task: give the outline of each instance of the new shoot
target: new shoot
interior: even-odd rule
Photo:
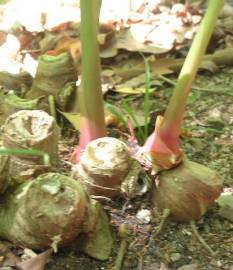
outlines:
[[[88,142],[98,138],[106,136],[106,130],[104,116],[104,108],[102,94],[100,72],[100,66],[99,47],[97,39],[97,35],[99,26],[99,21],[100,1],[84,0],[80,0],[81,8],[81,36],[82,58],[82,63],[81,86],[78,92],[78,105],[81,117],[80,120],[80,137],[79,144],[74,153],[72,159],[75,163],[79,162],[80,154],[85,148]]]
[[[165,171],[160,172],[156,186],[153,191],[152,202],[161,211],[168,208],[170,211],[170,215],[174,220],[182,222],[187,222],[191,220],[199,219],[214,203],[222,191],[223,180],[216,172],[200,164],[188,160],[182,157],[182,152],[179,143],[180,128],[185,109],[185,105],[191,86],[196,74],[199,65],[206,49],[215,25],[216,20],[224,1],[222,0],[210,0],[208,8],[206,13],[187,56],[180,74],[172,97],[165,113],[164,118],[159,117],[156,123],[155,131],[147,140],[144,147],[146,151],[150,153],[155,170],[159,168]]]
[[[157,118],[154,132],[150,136],[145,143],[143,151],[149,153],[152,159],[152,163],[163,169],[168,169],[174,167],[182,161],[182,151],[179,144],[179,139],[181,124],[184,115],[186,102],[191,88],[192,83],[195,77],[203,56],[205,52],[213,31],[219,13],[224,2],[224,0],[216,0],[218,1],[209,0],[208,8],[191,46],[179,76],[177,83],[170,101],[164,115],[164,117],[160,116]]]

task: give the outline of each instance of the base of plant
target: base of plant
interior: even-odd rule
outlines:
[[[164,138],[161,127],[162,126],[163,118],[162,116],[158,116],[156,120],[155,128],[154,131],[149,137],[145,143],[142,150],[145,154],[150,160],[152,165],[153,170],[156,172],[160,170],[173,168],[174,167],[178,165],[182,160],[182,151],[179,146],[178,143],[178,139],[172,139],[168,138],[168,136]],[[174,149],[171,149],[170,145],[174,145],[173,144],[175,145]]]
[[[47,113],[41,110],[21,110],[12,114],[7,118],[2,128],[2,136],[3,146],[7,148],[26,149],[35,149],[46,152],[51,158],[51,164],[55,166],[57,165],[58,157],[57,153],[58,149],[59,128],[56,123],[53,117],[52,117]],[[17,157],[22,159],[29,160],[29,163],[35,161],[35,164],[39,165],[43,164],[41,156],[23,155],[17,155]]]
[[[0,209],[0,236],[5,239],[10,241],[16,244],[35,249],[53,247],[66,244],[75,239],[79,233],[83,230],[82,226],[88,204],[88,199],[81,185],[72,179],[66,176],[54,173],[48,173],[40,176],[34,180],[25,183],[18,186],[14,192],[5,192],[4,197],[2,197]]]
[[[153,204],[160,210],[169,209],[171,212],[171,218],[177,221],[182,222],[199,219],[214,203],[215,199],[217,199],[222,190],[223,179],[216,172],[200,164],[186,160],[184,160],[178,167],[165,171],[161,172],[158,178],[158,183],[154,188],[152,199]]]
[[[110,254],[113,242],[108,220],[107,216],[99,203],[89,199],[82,186],[76,181],[69,177],[56,173],[47,173],[41,175],[35,179],[19,185],[13,192],[5,192],[1,199],[0,210],[0,235],[2,238],[24,247],[36,249],[47,248],[52,247],[55,251],[58,246],[64,246],[77,239],[78,235],[82,234],[86,235],[86,240],[79,243],[89,255],[98,259],[104,260],[108,258]],[[103,243],[105,248],[101,248]]]
[[[85,149],[82,153],[80,157],[80,162],[73,167],[73,172],[72,176],[83,184],[89,194],[100,196],[112,197],[116,196],[120,194],[120,186],[128,172],[130,166],[132,162],[130,151],[126,144],[119,140],[114,138],[108,137],[104,137],[92,141],[87,144]]]
[[[43,96],[49,97],[47,96],[51,95],[54,97],[56,104],[60,110],[67,110],[70,105],[68,103],[72,104],[73,95],[75,91],[75,83],[74,83],[77,79],[77,73],[75,65],[72,58],[69,53],[65,52],[55,56],[47,55],[42,55],[39,59],[37,71],[31,88],[26,94],[26,98],[31,99],[37,98]]]

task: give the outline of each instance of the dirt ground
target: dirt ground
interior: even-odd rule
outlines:
[[[105,204],[105,208],[109,215],[115,236],[115,243],[111,258],[106,262],[100,262],[90,258],[79,252],[76,243],[73,247],[65,248],[54,255],[45,270],[77,269],[82,270],[93,269],[111,269],[118,253],[120,242],[117,232],[117,227],[124,223],[128,224],[129,232],[127,240],[128,246],[123,263],[122,270],[134,269],[153,270],[159,269],[180,270],[213,270],[222,269],[229,270],[233,269],[233,223],[220,216],[217,204],[207,212],[205,216],[195,223],[196,229],[208,246],[202,243],[198,238],[191,224],[180,224],[166,220],[161,231],[157,233],[158,225],[161,221],[161,216],[157,215],[150,224],[143,224],[135,217],[139,209],[151,209],[150,193],[140,198],[130,202],[123,199]],[[232,142],[233,132],[233,96],[232,92],[233,78],[233,68],[221,68],[217,73],[203,72],[196,78],[194,86],[202,89],[193,90],[188,103],[188,108],[183,126],[182,146],[188,158],[217,170],[224,179],[224,186],[230,190],[233,186],[233,146]],[[164,89],[156,90],[153,99],[157,110],[163,110],[171,93],[169,85]],[[61,142],[63,154],[67,150],[65,140]],[[141,103],[137,98],[133,104]],[[184,135],[190,132],[191,136]],[[167,97],[161,100],[161,96]]]
[[[70,246],[62,248],[50,258],[44,270],[120,270],[114,266],[122,241],[119,236],[119,227],[124,223],[129,231],[125,240],[127,244],[121,270],[227,270],[233,270],[233,222],[221,214],[220,207],[217,203],[198,221],[184,224],[177,223],[164,217],[151,202],[152,194],[148,193],[133,200],[122,198],[102,202],[103,206],[108,214],[114,238],[114,244],[110,258],[103,262],[91,258],[81,252],[79,239]],[[113,0],[104,0],[101,16],[103,23],[107,23],[111,26],[116,25],[116,30],[105,33],[103,44],[99,41],[102,66],[102,85],[105,101],[119,108],[127,99],[139,122],[143,124],[143,86],[145,89],[145,67],[141,53],[153,64],[150,58],[161,60],[164,66],[151,69],[151,80],[150,109],[151,117],[149,132],[153,131],[156,115],[163,115],[178,76],[177,71],[173,72],[171,67],[174,63],[164,64],[163,60],[180,59],[185,57],[202,15],[204,6],[190,8],[187,13],[182,10],[162,7],[159,14],[159,7],[150,8],[158,2],[171,2],[175,5],[178,1],[148,1],[151,5],[139,5],[137,12],[128,17],[126,1],[122,0],[124,6]],[[79,26],[80,13],[78,1],[71,0],[47,1],[11,0],[5,8],[3,4],[0,9],[0,53],[1,57],[0,70],[16,73],[22,70],[29,71],[31,75],[35,75],[38,57],[45,53],[58,53],[61,48],[69,52],[75,60],[80,59],[80,49]],[[218,66],[213,63],[200,71],[195,80],[187,105],[187,109],[181,132],[181,145],[187,158],[216,170],[224,180],[224,191],[233,194],[233,67]],[[229,0],[225,15],[221,15],[218,27],[207,51],[208,55],[219,49],[232,49],[233,45],[232,19],[233,9],[233,1]],[[78,142],[78,133],[65,118],[58,114],[61,120],[62,134],[59,144],[60,163],[59,172],[70,174],[69,157]],[[112,126],[107,128],[109,136],[120,136],[117,127]],[[55,46],[63,37],[67,37],[67,48]],[[140,219],[140,210],[145,210],[151,218]],[[13,246],[13,253],[21,255],[23,249]],[[1,266],[0,270],[11,270],[15,268]],[[0,264],[4,258],[0,252]],[[54,46],[50,46],[53,40]]]

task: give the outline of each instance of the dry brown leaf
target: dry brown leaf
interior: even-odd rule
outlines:
[[[66,36],[64,36],[58,41],[56,46],[54,50],[48,52],[48,54],[52,55],[56,55],[60,54],[64,52],[70,52],[71,55],[75,63],[78,63],[81,57],[81,43],[79,39],[80,38],[74,38]]]
[[[209,60],[205,60],[201,62],[200,67],[202,69],[207,70],[213,73],[215,73],[218,69],[218,67],[216,63],[214,63],[214,61]]]
[[[120,49],[124,49],[130,51],[135,51],[147,53],[160,54],[168,52],[171,48],[171,47],[168,48],[154,44],[155,45],[151,45],[145,44],[139,40],[139,41],[135,39],[135,34],[133,37],[132,30],[135,29],[135,25],[134,28],[131,27],[131,29],[123,29],[117,33],[116,38],[117,36],[117,48]],[[137,36],[142,35],[141,31]]]
[[[116,38],[115,37],[115,27],[113,25],[109,24],[100,24],[99,33],[97,37],[98,42],[101,50],[105,49],[105,48],[109,47],[109,44],[111,44],[112,39]]]
[[[17,267],[21,270],[44,270],[45,265],[47,264],[48,260],[50,257],[53,251],[54,250],[50,249],[46,251],[42,253],[41,253],[38,255],[27,260],[16,264]]]
[[[112,68],[117,76],[121,77],[122,81],[120,82],[123,82],[139,75],[140,74],[145,73],[145,68],[144,63],[142,60],[138,59],[130,59],[132,60],[127,60],[127,62],[118,66]],[[163,59],[161,59],[149,60],[149,63],[151,71],[153,76],[155,76],[159,74],[170,74],[174,72],[177,68],[178,67],[180,67],[180,63],[183,60],[161,58]]]
[[[17,256],[11,251],[9,246],[3,242],[0,242],[0,269],[2,265],[3,266],[15,266],[16,264],[16,263],[20,262],[20,258]]]
[[[73,22],[68,22],[70,21],[62,23],[61,23],[55,26],[50,29],[51,32],[58,33],[58,32],[67,30],[71,27],[72,23]]]

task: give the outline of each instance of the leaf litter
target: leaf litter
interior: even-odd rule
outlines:
[[[122,100],[133,95],[131,102],[134,110],[139,111],[136,116],[140,125],[144,126],[142,115],[142,96],[145,92],[145,67],[139,52],[146,55],[150,64],[152,81],[151,88],[151,108],[155,108],[150,117],[153,126],[153,115],[164,110],[171,92],[171,82],[175,83],[174,76],[182,64],[182,59],[176,59],[184,56],[200,21],[203,11],[200,1],[191,5],[175,4],[171,5],[171,1],[139,1],[130,7],[127,0],[119,7],[115,1],[103,1],[100,32],[98,39],[102,60],[104,82],[106,86],[105,99],[122,111]],[[144,223],[137,218],[137,213],[150,208],[148,195],[133,201],[125,201],[121,199],[115,202],[104,203],[104,207],[108,210],[114,231],[123,224],[127,224],[129,232],[127,236],[128,247],[123,262],[122,269],[172,269],[186,270],[191,269],[224,269],[228,270],[233,268],[232,253],[233,242],[232,233],[233,223],[224,217],[221,201],[193,226],[189,224],[180,224],[169,222],[153,209],[150,224]],[[79,3],[74,1],[38,1],[25,1],[12,0],[1,6],[0,28],[1,32],[0,39],[1,70],[17,73],[23,70],[29,72],[34,76],[39,55],[47,53],[53,55],[68,51],[72,56],[79,70],[81,50],[79,35]],[[225,179],[225,185],[232,197],[233,178],[232,139],[232,123],[233,101],[230,95],[232,83],[232,68],[227,67],[222,69],[219,63],[211,60],[203,63],[202,72],[196,79],[193,92],[188,103],[189,110],[185,118],[182,133],[182,142],[184,150],[192,160],[203,163],[220,172]],[[112,256],[108,262],[98,262],[79,253],[77,244],[63,249],[49,260],[49,264],[44,267],[47,256],[38,256],[18,265],[20,249],[12,247],[7,254],[1,251],[0,262],[2,269],[16,265],[21,269],[111,269],[118,252],[119,242],[116,240]],[[233,7],[226,3],[219,20],[207,53],[212,53],[217,49],[233,49],[232,14]],[[64,158],[63,171],[67,172],[69,165],[67,160],[77,136],[72,127],[68,126],[63,133],[63,137],[60,143],[60,154]],[[71,111],[61,112],[72,124],[79,117]],[[215,253],[214,257],[196,235],[201,235],[207,245]],[[115,119],[108,122],[111,126],[116,126],[117,121]],[[111,128],[110,133],[119,135],[118,130]],[[9,254],[13,256],[9,263],[5,264]],[[205,88],[213,90],[211,92],[199,90]],[[163,225],[161,230],[157,233],[161,221]],[[39,268],[37,259],[41,260],[41,268]],[[24,14],[30,9],[30,17]],[[75,124],[74,128],[78,130],[79,126]],[[167,80],[162,79],[162,74]]]

